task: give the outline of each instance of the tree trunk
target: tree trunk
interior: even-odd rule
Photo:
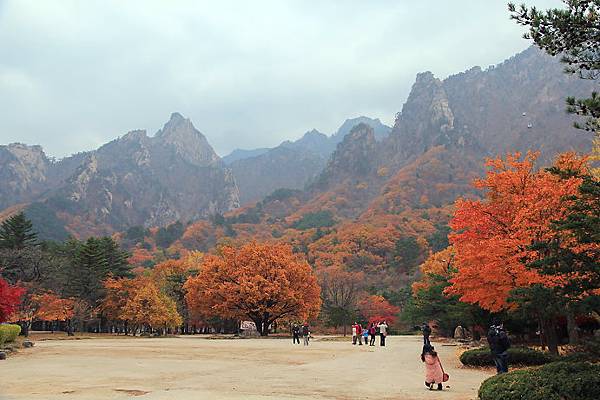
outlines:
[[[546,341],[549,350],[553,355],[558,355],[558,340],[554,323],[554,320],[551,318],[542,318],[542,328]]]
[[[579,334],[577,326],[574,312],[571,307],[567,307],[567,324],[569,339],[569,345],[575,345],[579,344]]]

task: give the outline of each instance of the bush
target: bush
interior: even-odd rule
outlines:
[[[479,400],[595,400],[600,399],[600,365],[595,365],[583,362],[576,363],[556,362],[541,367],[514,371],[504,374],[495,376],[484,381],[479,390]]]
[[[11,324],[0,324],[0,346],[4,345],[4,343],[8,343],[14,341],[21,331],[21,327],[19,325]]]
[[[292,228],[299,230],[306,230],[314,228],[319,228],[330,227],[334,225],[335,221],[333,215],[330,211],[324,210],[326,211],[319,211],[317,212],[304,214],[301,219],[292,224]]]
[[[560,358],[561,361],[570,362],[600,362],[600,355],[588,352],[573,352],[565,355]]]
[[[510,364],[526,366],[534,366],[541,365],[556,361],[556,359],[553,355],[532,349],[523,347],[517,347],[508,350]],[[495,366],[491,353],[488,347],[465,351],[460,357],[460,360],[464,365],[481,367],[486,366]]]

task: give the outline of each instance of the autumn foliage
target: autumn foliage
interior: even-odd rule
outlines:
[[[535,170],[536,154],[528,153],[523,159],[518,153],[502,159],[489,160],[487,164],[489,170],[485,178],[476,181],[475,186],[486,191],[485,200],[460,199],[456,204],[456,212],[450,224],[455,233],[450,236],[455,251],[455,264],[458,270],[447,293],[460,295],[461,301],[477,304],[486,310],[495,311],[513,307],[507,300],[513,289],[539,284],[548,286],[553,284],[553,277],[540,275],[536,270],[527,267],[528,263],[540,257],[531,247],[533,242],[546,240],[553,235],[551,223],[564,217],[569,205],[565,198],[577,194],[582,179],[577,177],[561,177],[546,170]],[[585,160],[578,158],[572,153],[560,155],[555,164],[559,168],[574,171],[585,169]]]
[[[357,303],[361,314],[370,323],[385,321],[389,324],[395,324],[400,308],[389,303],[383,296],[376,295],[372,295],[363,298]]]
[[[39,294],[35,294],[31,296],[32,302],[36,304],[34,316],[33,320],[46,321],[66,321],[72,318],[74,314],[75,300],[68,298],[63,298],[62,298],[51,291]]]
[[[182,319],[177,310],[175,301],[165,294],[161,292],[155,281],[145,275],[131,279],[125,278],[116,279],[110,278],[105,281],[106,296],[100,307],[101,311],[111,320],[125,322],[136,330],[136,328],[158,329],[175,328],[182,324]]]
[[[4,279],[0,278],[0,323],[2,322],[9,321],[12,315],[16,312],[21,301],[21,297],[25,290],[19,287],[9,285]]]
[[[186,300],[191,311],[197,315],[241,319],[248,319],[254,321],[261,335],[268,335],[268,326],[278,319],[297,319],[304,320],[316,318],[321,307],[320,289],[316,278],[307,262],[297,255],[293,254],[291,247],[283,244],[262,244],[253,242],[239,247],[224,247],[220,249],[220,255],[206,255],[197,276],[189,278],[185,285],[187,291]]]

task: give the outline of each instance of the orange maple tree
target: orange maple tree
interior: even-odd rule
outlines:
[[[66,321],[72,318],[74,314],[75,300],[70,298],[62,298],[56,294],[50,291],[44,293],[31,295],[33,302],[37,304],[36,310],[34,316],[34,320],[47,321]]]
[[[358,303],[358,307],[362,316],[367,319],[371,323],[375,323],[385,321],[389,324],[393,324],[396,322],[399,311],[400,313],[400,308],[389,303],[383,296],[377,295],[371,295],[361,299]]]
[[[448,293],[460,295],[460,301],[477,304],[483,308],[493,312],[514,307],[508,300],[510,292],[515,288],[526,287],[536,284],[552,285],[552,277],[542,276],[534,270],[526,268],[526,264],[540,256],[529,247],[533,242],[546,239],[553,234],[550,224],[564,216],[568,206],[564,196],[575,195],[582,180],[576,177],[562,178],[545,170],[535,170],[536,154],[529,153],[524,157],[517,153],[504,158],[489,160],[486,165],[490,168],[486,177],[475,182],[475,186],[486,191],[485,200],[471,200],[461,199],[456,202],[456,211],[450,225],[454,232],[449,238],[456,252],[454,260],[457,272],[450,281],[452,285],[448,289]],[[585,169],[586,161],[569,152],[558,157],[554,164],[562,169],[577,170]]]
[[[99,309],[111,320],[124,322],[125,330],[130,325],[134,327],[134,331],[138,329],[155,329],[174,328],[182,324],[182,319],[177,310],[175,301],[165,294],[161,292],[156,283],[149,276],[139,276],[131,279],[125,278],[116,279],[110,278],[103,283],[107,293]]]
[[[189,278],[184,287],[187,291],[186,300],[191,311],[202,316],[216,316],[224,318],[249,319],[254,322],[260,334],[264,336],[268,335],[268,328],[275,320],[295,318],[305,320],[317,317],[321,306],[320,289],[315,276],[309,264],[293,252],[289,245],[251,242],[240,247],[221,247],[219,255],[206,255],[200,267],[200,272],[197,276]]]

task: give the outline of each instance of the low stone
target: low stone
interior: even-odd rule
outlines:
[[[34,343],[30,341],[24,341],[22,345],[25,348],[30,348],[34,346]]]
[[[3,351],[1,351],[0,354],[0,360],[5,360],[7,357],[6,353]]]

